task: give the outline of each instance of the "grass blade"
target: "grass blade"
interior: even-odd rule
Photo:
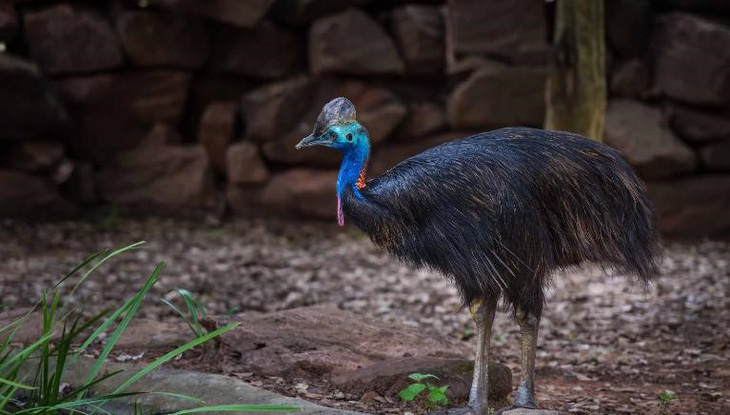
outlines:
[[[0,400],[0,410],[3,410],[7,405],[10,400],[14,395],[18,388],[19,387],[13,386],[11,386],[11,387],[3,397],[2,395],[2,400]]]
[[[198,314],[198,310],[200,310],[202,315],[204,316],[206,312],[205,309],[199,301],[193,294],[186,290],[182,289],[177,289],[177,291],[181,296],[184,300],[188,309],[189,313],[191,317],[191,320],[194,325],[194,330],[197,336],[200,337],[203,331],[199,319]]]
[[[73,295],[80,285],[97,269],[108,260],[120,254],[138,247],[146,242],[144,241],[141,241],[116,249],[106,255],[83,274],[77,282],[69,295]]]
[[[94,397],[81,399],[77,399],[70,401],[63,402],[52,405],[38,406],[15,412],[13,413],[18,415],[29,414],[54,413],[56,411],[61,410],[80,411],[74,408],[81,406],[90,406],[97,403],[103,403],[126,397],[140,395],[140,392],[128,392],[126,393],[116,393]]]
[[[4,363],[3,367],[0,367],[0,371],[5,367],[9,367],[9,365],[18,361],[23,361],[27,360],[30,354],[37,348],[53,336],[54,332],[47,333],[30,345],[25,347],[22,351],[18,353],[7,359]]]
[[[99,372],[103,363],[108,356],[131,321],[148,292],[152,287],[159,280],[159,276],[164,266],[164,263],[159,263],[146,282],[142,289],[134,296],[124,317],[110,337],[95,363],[89,374],[85,383],[91,382]]]
[[[122,307],[117,310],[89,336],[83,344],[77,349],[79,353],[83,352],[98,336],[109,328],[122,314],[128,310],[135,298],[135,296],[125,303]]]
[[[17,389],[30,390],[38,389],[37,388],[19,383],[0,377],[0,383],[10,386]]]
[[[17,320],[5,326],[0,328],[0,334],[15,327],[16,326],[21,325],[27,320],[30,313],[30,312],[24,316]]]
[[[54,289],[61,285],[65,281],[91,262],[95,259],[99,257],[109,250],[105,249],[93,254],[80,263],[72,270],[61,278],[56,284],[51,287]]]
[[[178,314],[183,321],[187,324],[191,331],[192,331],[199,337],[198,333],[194,326],[188,317],[177,307],[174,304],[167,300],[163,298],[160,299],[160,300]]]
[[[187,290],[179,288],[174,290],[176,292],[182,297],[188,310],[188,316],[184,313],[176,306],[171,302],[163,298],[160,300],[178,314],[181,318],[189,327],[196,337],[199,337],[203,335],[204,330],[200,322],[200,316],[206,316],[206,311],[204,307],[200,302],[197,297]]]
[[[157,359],[153,362],[139,371],[116,389],[113,393],[119,393],[151,371],[180,354],[197,346],[213,338],[221,335],[235,328],[241,324],[237,322],[227,325],[189,342],[179,347]]]

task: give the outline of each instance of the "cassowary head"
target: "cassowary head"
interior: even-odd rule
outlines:
[[[339,97],[332,100],[324,106],[316,120],[312,134],[301,140],[296,146],[297,149],[318,145],[333,148],[341,151],[346,154],[360,148],[369,146],[366,129],[356,121],[356,111],[354,105],[347,99],[343,97]]]
[[[344,218],[342,204],[343,191],[351,187],[358,197],[362,197],[358,189],[365,187],[365,171],[370,149],[367,129],[356,121],[356,113],[354,105],[344,97],[334,99],[325,105],[317,118],[312,134],[304,138],[296,145],[297,149],[313,146],[324,146],[336,149],[343,153],[343,158],[337,181],[337,215],[340,226],[344,226]]]

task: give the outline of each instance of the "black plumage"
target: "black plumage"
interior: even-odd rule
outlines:
[[[608,265],[645,283],[658,274],[657,257],[658,245],[654,225],[654,212],[643,185],[617,151],[601,143],[571,133],[524,128],[506,128],[445,143],[405,160],[379,177],[366,181],[364,173],[370,151],[367,130],[357,122],[354,105],[345,98],[337,98],[326,105],[318,118],[313,134],[303,139],[296,148],[319,145],[338,149],[344,153],[337,184],[339,223],[351,222],[368,234],[374,243],[413,265],[433,268],[453,278],[476,323],[477,354],[467,413],[488,414],[488,357],[492,323],[499,299],[510,305],[521,330],[521,380],[515,398],[515,406],[535,408],[535,361],[539,323],[545,299],[544,292],[556,270],[588,262]]]
[[[379,177],[367,181],[360,199],[350,187],[344,192],[343,207],[346,218],[368,234],[373,242],[414,265],[432,267],[453,278],[466,305],[479,296],[503,297],[509,305],[518,305],[538,316],[542,309],[545,289],[554,270],[588,261],[611,265],[646,282],[657,274],[656,255],[657,250],[653,210],[643,185],[617,151],[601,143],[574,134],[526,128],[505,128],[445,143],[405,160]]]

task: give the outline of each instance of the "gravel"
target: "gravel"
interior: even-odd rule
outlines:
[[[0,266],[3,302],[6,307],[27,306],[38,298],[43,289],[49,287],[88,255],[101,249],[121,246],[142,240],[149,241],[140,248],[117,257],[101,267],[77,292],[73,300],[95,307],[105,307],[119,304],[141,285],[159,261],[165,263],[163,277],[142,311],[148,317],[174,317],[173,313],[155,298],[174,298],[173,288],[184,288],[196,294],[212,315],[249,310],[271,311],[328,302],[336,303],[342,308],[378,317],[449,331],[459,328],[463,321],[455,289],[442,276],[424,270],[413,271],[375,248],[363,234],[347,229],[340,231],[335,227],[318,223],[290,224],[279,222],[239,221],[216,228],[201,227],[194,223],[155,219],[136,221],[123,221],[111,229],[86,222],[74,222],[27,225],[15,222],[5,222],[0,229],[0,256],[7,259]]]
[[[112,227],[90,222],[71,222],[27,225],[9,220],[0,225],[0,287],[3,306],[9,308],[31,305],[43,291],[89,254],[101,249],[145,240],[149,243],[104,265],[77,292],[72,300],[86,305],[87,310],[119,305],[137,289],[160,261],[166,262],[163,277],[140,312],[146,317],[163,319],[177,318],[159,299],[179,300],[171,290],[182,287],[198,295],[210,313],[219,314],[251,310],[270,311],[329,302],[373,318],[394,321],[466,340],[473,334],[469,314],[462,310],[455,288],[439,274],[425,270],[411,270],[373,246],[365,236],[349,227],[341,229],[327,224],[266,221],[235,221],[216,227],[164,219],[121,220]],[[717,241],[700,241],[692,243],[666,243],[661,279],[647,288],[633,285],[627,278],[613,277],[600,268],[588,266],[559,274],[549,294],[540,333],[538,382],[543,379],[540,396],[546,406],[559,409],[568,404],[577,413],[608,409],[612,412],[656,411],[656,394],[670,387],[682,398],[677,405],[701,405],[709,409],[691,413],[720,413],[730,405],[730,336],[730,244]],[[519,372],[518,328],[503,312],[495,319],[494,355]],[[634,394],[619,391],[630,384]]]

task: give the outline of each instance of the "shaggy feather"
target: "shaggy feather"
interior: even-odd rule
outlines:
[[[346,218],[369,235],[373,242],[414,265],[434,268],[453,278],[466,305],[477,297],[502,298],[508,303],[540,316],[544,301],[544,290],[555,270],[576,265],[587,261],[610,265],[645,282],[657,275],[657,241],[654,225],[654,212],[643,185],[617,151],[603,144],[574,134],[526,128],[505,128],[445,143],[405,160],[379,177],[367,181],[358,197],[351,185],[343,191],[342,207]]]

